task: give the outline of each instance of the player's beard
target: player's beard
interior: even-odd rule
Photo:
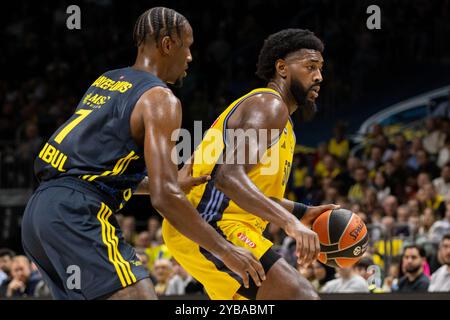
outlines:
[[[317,106],[315,102],[308,99],[308,94],[315,85],[311,86],[310,88],[306,89],[304,87],[300,82],[295,79],[291,79],[290,91],[296,102],[301,112],[301,116],[304,121],[311,121],[317,111]]]

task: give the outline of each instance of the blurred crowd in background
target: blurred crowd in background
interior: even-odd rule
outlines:
[[[191,130],[194,120],[203,120],[204,129],[208,127],[221,111],[236,98],[254,88],[263,85],[254,74],[258,53],[263,41],[269,34],[289,26],[312,29],[325,43],[324,83],[318,103],[320,111],[315,123],[325,119],[338,119],[328,139],[307,152],[296,152],[286,197],[310,205],[335,203],[358,214],[369,226],[370,246],[364,257],[355,267],[336,270],[316,262],[308,267],[296,266],[294,254],[295,243],[275,225],[269,225],[265,233],[280,253],[322,292],[344,292],[437,291],[429,283],[432,274],[439,271],[440,288],[449,291],[450,238],[445,235],[450,233],[450,100],[443,102],[439,112],[425,120],[423,130],[408,138],[402,132],[387,134],[382,126],[376,124],[366,137],[359,153],[352,153],[353,142],[348,138],[355,108],[374,96],[388,95],[393,84],[429,86],[443,75],[435,67],[450,64],[448,39],[450,2],[446,0],[409,2],[405,0],[379,1],[383,11],[383,29],[371,33],[365,27],[367,1],[272,1],[252,0],[245,3],[230,1],[214,4],[214,9],[188,2],[167,1],[155,4],[174,8],[186,16],[194,29],[193,61],[183,87],[175,90],[183,105],[183,126]],[[16,3],[2,22],[9,22],[0,32],[4,45],[0,60],[0,188],[36,188],[37,182],[33,174],[33,161],[46,139],[70,116],[87,87],[104,71],[131,65],[134,61],[132,34],[135,18],[153,3],[137,1],[123,3],[104,0],[82,1],[82,30],[70,31],[65,28],[67,2],[58,2],[58,8],[37,2]],[[133,245],[152,278],[158,295],[203,293],[203,289],[171,256],[161,237],[161,218],[153,210],[151,216],[137,205],[117,216],[125,239]],[[36,270],[27,258],[3,248],[0,252],[0,297],[30,296],[47,297],[49,292]],[[303,144],[301,127],[296,124],[297,142]]]

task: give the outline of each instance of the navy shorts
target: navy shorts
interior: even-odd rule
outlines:
[[[98,299],[107,297],[118,290],[131,285],[142,279],[149,277],[148,273],[142,267],[133,247],[125,242],[114,215],[116,209],[115,202],[89,183],[73,177],[65,177],[42,183],[31,197],[25,210],[22,223],[22,243],[26,254],[37,266],[55,299]]]

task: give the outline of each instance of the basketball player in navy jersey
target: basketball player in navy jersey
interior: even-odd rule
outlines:
[[[56,299],[156,299],[153,287],[133,248],[125,242],[114,215],[138,188],[146,187],[151,197],[152,205],[179,231],[216,256],[243,279],[245,286],[249,285],[250,276],[258,286],[266,278],[262,266],[249,251],[229,243],[204,221],[186,198],[182,189],[206,181],[190,177],[184,172],[180,186],[176,164],[170,159],[174,143],[171,139],[172,132],[180,127],[182,115],[181,104],[166,84],[180,83],[192,58],[189,47],[193,44],[193,32],[185,17],[171,9],[159,7],[144,12],[135,23],[134,38],[139,51],[134,66],[106,72],[93,82],[80,101],[75,112],[47,141],[35,161],[35,173],[41,183],[28,202],[22,222],[22,241],[25,252],[37,266]],[[80,276],[78,282],[71,276]]]

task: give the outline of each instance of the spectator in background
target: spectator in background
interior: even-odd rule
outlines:
[[[450,161],[450,135],[447,135],[446,138],[444,147],[439,151],[437,162],[437,165],[441,168]]]
[[[397,292],[406,293],[412,293],[425,292],[428,290],[429,282],[429,278],[424,274],[423,265],[425,258],[425,253],[422,247],[420,247],[417,245],[409,245],[404,248],[402,260],[402,268],[404,275],[398,282],[398,288]]]
[[[183,295],[188,294],[203,293],[203,286],[188,274],[186,270],[174,259],[172,259],[173,266],[173,270],[172,275],[169,281],[167,286],[166,295]]]
[[[391,160],[394,150],[392,146],[391,146],[387,137],[383,134],[384,135],[379,135],[376,137],[375,144],[379,145],[382,149],[383,151],[382,162],[385,162]]]
[[[396,197],[391,195],[392,196],[387,196],[384,200],[382,204],[384,213],[386,216],[390,216],[395,217],[398,207],[398,201]]]
[[[382,169],[387,179],[387,185],[390,185],[391,194],[399,198],[403,198],[405,185],[405,182],[409,174],[409,172],[405,169],[405,165],[398,166],[393,160],[389,160],[384,163]]]
[[[364,199],[367,189],[371,188],[368,177],[368,172],[366,167],[364,166],[359,166],[355,171],[354,177],[355,181],[355,184],[351,186],[349,191],[348,194],[348,199],[352,202],[362,202]]]
[[[126,242],[134,246],[135,242],[136,234],[135,217],[131,216],[126,216],[122,218],[121,225],[120,225],[122,232],[124,238]]]
[[[333,184],[325,190],[324,198],[322,202],[323,203],[337,203],[337,202],[339,198],[339,194],[337,189]]]
[[[432,225],[433,225],[436,220],[435,214],[432,208],[425,208],[422,215],[420,217],[420,233],[426,235],[428,240],[428,235]]]
[[[431,281],[428,290],[430,292],[450,292],[450,232],[449,234],[444,235],[440,243],[439,248],[439,252],[443,263],[441,267],[432,274]]]
[[[429,173],[424,172],[417,174],[417,187],[423,191],[424,186],[431,183],[431,179]]]
[[[402,205],[398,207],[396,217],[396,223],[394,235],[397,236],[407,237],[410,235],[409,231],[409,227],[408,223],[410,214],[410,210],[408,206],[406,205]]]
[[[339,277],[326,283],[321,290],[321,292],[328,293],[369,293],[368,285],[367,281],[357,273],[353,267],[346,267],[344,268],[337,268],[337,272]]]
[[[12,261],[11,266],[11,279],[3,283],[0,287],[0,297],[9,298],[32,297],[43,297],[50,298],[50,293],[44,282],[40,277],[32,276],[32,270],[30,262],[26,256],[15,256]]]
[[[420,206],[419,201],[415,198],[413,198],[409,200],[408,199],[407,204],[410,210],[412,216],[413,215],[419,215],[420,213]]]
[[[354,177],[353,179],[355,172],[356,168],[360,167],[361,166],[361,162],[359,158],[352,156],[351,156],[347,159],[346,163],[346,167],[334,180],[338,189],[339,193],[342,195],[347,195],[350,188],[355,182]]]
[[[152,243],[157,241],[157,232],[161,225],[160,219],[156,216],[151,216],[147,221],[147,231],[149,232],[150,240]]]
[[[326,142],[320,142],[317,147],[314,155],[313,162],[313,168],[315,169],[319,164],[323,165],[323,160],[325,156],[325,155],[329,154],[328,151],[328,146]]]
[[[445,135],[446,139],[450,134],[450,119],[448,118],[442,118],[440,119],[441,125],[441,132]],[[435,155],[434,154],[433,159],[435,159]],[[444,141],[444,147],[445,145],[445,139]],[[442,150],[442,147],[441,148]]]
[[[421,231],[420,218],[418,214],[411,214],[408,219],[408,221],[409,237],[405,238],[404,241],[404,245],[416,244],[420,246],[424,246],[428,239],[427,235],[422,232]]]
[[[323,160],[318,163],[315,167],[315,174],[319,179],[328,178],[334,178],[340,174],[341,173],[341,169],[339,167],[338,163],[333,155],[329,154],[326,154],[323,158]]]
[[[424,150],[418,150],[416,154],[418,167],[417,166],[416,173],[425,172],[429,174],[431,178],[432,179],[433,179],[439,176],[440,172],[439,168],[437,166],[434,162],[430,161],[429,157],[426,151]]]
[[[297,189],[296,188],[295,194],[298,202],[308,205],[315,206],[315,205],[319,205],[320,201],[320,191],[316,184],[315,178],[312,176],[306,176],[305,179],[305,184],[304,186]]]
[[[333,130],[334,135],[328,143],[328,152],[332,155],[342,160],[347,158],[349,153],[350,145],[349,140],[345,137],[346,133],[346,126],[343,122],[338,122],[335,126]]]
[[[304,155],[300,154],[295,154],[293,159],[293,163],[292,178],[289,182],[289,189],[293,191],[296,196],[298,195],[299,189],[305,186],[305,182],[306,178],[308,175],[308,168],[306,160]]]
[[[404,135],[400,132],[394,135],[394,146],[395,150],[400,152],[404,158],[405,157],[408,155],[408,148],[407,141]]]
[[[386,234],[391,237],[394,236],[395,236],[395,218],[392,216],[383,216],[381,220],[381,224]]]
[[[384,134],[383,127],[378,123],[374,123],[371,127],[368,133],[365,137],[365,144],[369,149],[365,149],[367,153],[372,145],[376,144],[376,141],[379,136],[384,136]]]
[[[441,176],[433,180],[433,184],[437,193],[443,197],[445,197],[450,194],[450,163],[446,163],[441,169]]]
[[[146,252],[149,258],[148,264],[149,268],[150,271],[153,272],[154,265],[157,260],[162,259],[170,260],[172,257],[168,249],[163,240],[162,235],[162,228],[159,228],[156,234],[156,240],[152,247],[146,249]]]
[[[450,196],[448,196],[446,202],[446,209],[444,217],[440,220],[435,221],[432,225],[429,231],[429,239],[432,243],[436,244],[440,243],[443,236],[449,233],[450,233]]]
[[[312,284],[317,291],[320,291],[325,284],[335,278],[335,269],[331,267],[325,265],[316,260],[312,263],[313,269],[314,281],[313,279]]]
[[[150,233],[147,231],[143,231],[137,234],[134,247],[137,249],[143,249],[144,251],[148,248],[150,248],[152,244],[151,241]]]
[[[393,152],[391,161],[392,161],[393,170],[389,174],[389,185],[391,186],[392,194],[401,200],[401,201],[405,199],[407,192],[405,187],[409,177],[411,177],[413,174],[412,170],[406,166],[404,154],[397,150]],[[385,171],[388,173],[388,170]]]
[[[171,277],[173,269],[173,265],[171,261],[167,259],[157,259],[154,264],[153,275],[156,281],[154,288],[157,295],[160,296],[165,295],[168,287],[169,281]]]
[[[391,191],[390,187],[387,183],[387,178],[384,172],[380,170],[376,172],[374,179],[374,187],[377,193],[377,199],[379,203],[383,203],[386,197],[390,195]]]
[[[398,289],[398,281],[400,273],[400,261],[395,257],[389,266],[388,272],[385,278],[384,279],[382,288],[383,292],[390,292],[397,291]]]
[[[377,145],[373,145],[370,150],[370,158],[366,161],[368,170],[371,172],[374,172],[379,169],[382,165],[383,164],[382,160],[383,154],[383,150],[381,146]]]
[[[423,145],[426,152],[432,155],[438,155],[439,150],[443,148],[445,144],[446,134],[441,130],[441,126],[440,122],[436,119],[431,117],[426,119],[425,124],[426,129],[427,133],[423,139]]]
[[[0,251],[0,287],[5,281],[9,281],[9,280],[11,276],[11,268],[12,260],[15,255],[15,254],[12,250],[5,248],[1,248]]]
[[[407,224],[409,219],[410,214],[411,214],[409,206],[405,205],[400,205],[397,209],[397,213],[396,217],[397,223],[403,224]]]
[[[423,145],[422,140],[420,137],[416,137],[412,139],[411,144],[409,151],[407,160],[406,165],[413,170],[417,170],[418,168],[417,156],[416,156],[418,151],[423,149]]]
[[[429,183],[423,186],[423,195],[424,207],[432,209],[434,213],[438,215],[440,219],[441,218],[445,215],[445,210],[446,212],[444,197],[437,193],[435,188],[433,184]]]
[[[377,191],[372,187],[365,189],[365,191],[364,197],[361,203],[362,203],[364,207],[364,211],[368,214],[371,215],[375,209],[376,210],[379,206],[379,202],[377,198]],[[336,202],[332,202],[330,203],[334,203]],[[355,211],[358,212],[360,211]]]

